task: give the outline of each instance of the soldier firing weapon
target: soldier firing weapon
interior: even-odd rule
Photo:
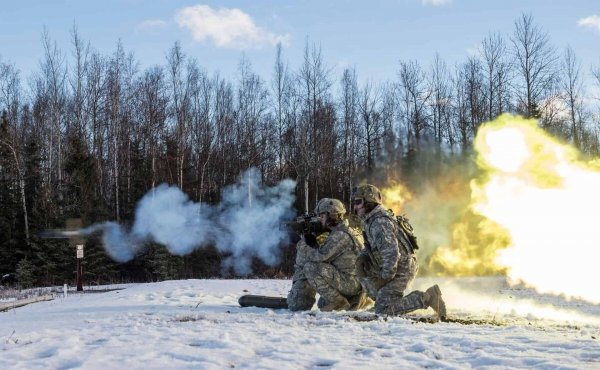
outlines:
[[[305,213],[305,214],[298,216],[295,220],[287,222],[281,224],[281,228],[287,230],[297,237],[292,239],[292,242],[297,242],[303,236],[308,245],[313,247],[317,246],[317,238],[324,233],[329,231],[320,223],[318,216],[314,213]]]

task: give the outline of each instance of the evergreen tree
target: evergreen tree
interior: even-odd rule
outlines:
[[[19,283],[22,288],[28,288],[33,286],[35,281],[35,267],[31,261],[26,257],[18,262],[16,269],[17,279]]]
[[[153,278],[159,281],[176,279],[180,278],[181,270],[182,272],[184,262],[183,257],[171,255],[165,247],[160,245],[152,245],[149,252],[148,259],[149,266],[151,267]]]
[[[15,184],[16,177],[14,169],[14,162],[8,141],[11,136],[9,129],[8,115],[6,111],[3,111],[0,120],[0,208],[2,211],[0,213],[0,273],[5,272],[13,272],[17,261],[24,256],[23,251],[18,246],[18,241],[15,228],[16,222],[16,214],[18,205],[15,196],[16,182]]]

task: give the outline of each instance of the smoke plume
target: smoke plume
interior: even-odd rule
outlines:
[[[260,173],[255,169],[250,169],[241,176],[238,183],[225,188],[223,192],[223,199],[216,212],[216,221],[222,230],[215,238],[217,248],[223,252],[230,252],[232,255],[224,261],[224,268],[232,266],[237,274],[246,275],[251,272],[250,268],[251,258],[255,256],[270,266],[276,265],[279,260],[279,246],[287,237],[287,232],[279,227],[281,222],[293,216],[292,205],[294,198],[295,181],[284,180],[274,187],[259,187]]]
[[[223,264],[223,268],[227,270],[232,267],[237,275],[248,275],[251,271],[251,262],[253,257],[257,257],[271,267],[279,262],[279,246],[286,241],[287,233],[278,226],[293,216],[292,204],[294,200],[295,181],[285,180],[272,187],[265,187],[260,184],[260,172],[253,168],[243,173],[239,178],[237,183],[224,188],[221,203],[214,206],[193,201],[177,187],[163,184],[149,191],[137,204],[133,225],[129,231],[115,222],[108,222],[91,226],[84,231],[88,234],[103,229],[103,243],[107,252],[115,261],[126,262],[134,258],[146,243],[152,242],[164,245],[171,254],[181,256],[188,254],[197,249],[212,245],[222,252],[230,254]]]

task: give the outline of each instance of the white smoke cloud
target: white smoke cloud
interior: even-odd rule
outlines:
[[[287,233],[279,227],[282,221],[291,217],[291,206],[294,200],[293,191],[295,187],[295,182],[291,180],[284,180],[276,186],[271,188],[262,188],[258,186],[260,179],[260,173],[255,169],[250,169],[241,176],[237,184],[224,188],[218,221],[224,231],[217,236],[216,243],[218,250],[225,252],[231,252],[232,256],[225,261],[226,267],[232,266],[238,275],[248,275],[252,256],[258,256],[262,261],[271,266],[276,265],[279,260],[279,244],[287,237]]]
[[[135,222],[132,229],[133,235],[140,239],[147,239],[165,245],[172,254],[179,255],[186,255],[197,247],[207,245],[213,238],[211,234],[215,232],[217,227],[212,220],[212,209],[208,205],[193,202],[178,187],[163,184],[147,193],[138,203],[135,215]]]
[[[582,27],[586,27],[590,28],[595,29],[600,32],[600,16],[594,15],[588,17],[582,18],[577,21],[578,26]]]
[[[130,234],[119,224],[112,222],[108,222],[101,225],[104,232],[102,240],[106,250],[110,257],[119,262],[125,262],[132,259],[139,248],[141,241],[137,239]]]
[[[232,267],[237,275],[246,275],[250,273],[252,258],[257,257],[267,264],[273,266],[279,262],[279,247],[287,238],[287,233],[278,226],[293,216],[292,206],[294,198],[295,181],[286,179],[273,187],[260,186],[260,172],[252,168],[241,175],[237,183],[224,189],[222,203],[216,206],[194,202],[177,187],[163,184],[149,191],[138,203],[132,228],[128,233],[120,224],[109,222],[92,226],[83,231],[87,234],[100,230],[104,231],[102,239],[106,250],[113,259],[119,262],[125,262],[132,259],[145,243],[153,242],[165,245],[171,254],[183,256],[199,248],[214,245],[219,251],[232,254],[224,261],[223,268],[227,270]]]
[[[277,35],[267,31],[256,25],[252,18],[241,10],[236,8],[230,9],[225,8],[221,9],[214,9],[206,5],[197,5],[180,9],[176,14],[175,19],[180,28],[186,29],[190,31],[194,39],[201,42],[212,41],[217,47],[226,48],[241,49],[261,47],[265,45],[269,45],[273,46],[280,42],[287,46],[289,43],[290,34],[282,35]]]

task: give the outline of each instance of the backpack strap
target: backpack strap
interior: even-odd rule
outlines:
[[[399,244],[400,243],[407,254],[410,255],[414,254],[414,248],[408,237],[405,233],[403,229],[399,224],[399,220],[387,212],[383,213],[374,216],[371,220],[373,220],[369,225],[369,232],[372,225],[373,221],[378,218],[384,217],[392,221],[395,226],[397,233],[396,233]]]
[[[345,233],[349,236],[353,243],[355,252],[360,252],[361,246],[360,248],[360,244],[354,235],[353,236],[349,229],[349,226],[345,226],[345,227],[338,229],[341,231]]]

